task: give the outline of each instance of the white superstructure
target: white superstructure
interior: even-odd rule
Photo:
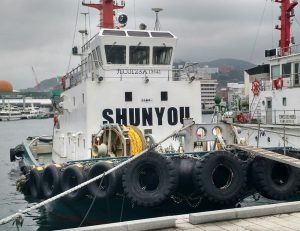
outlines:
[[[64,162],[68,160],[89,159],[91,154],[92,135],[98,132],[102,124],[113,123],[138,126],[144,134],[151,134],[157,141],[169,134],[173,130],[182,126],[183,118],[193,118],[197,124],[201,121],[201,91],[200,82],[188,77],[177,79],[173,79],[172,68],[177,39],[172,33],[165,31],[130,30],[118,29],[101,29],[99,33],[84,45],[79,53],[81,57],[81,65],[65,76],[63,82],[65,90],[61,96],[62,98],[60,113],[57,117],[58,121],[54,130],[53,149],[53,161],[58,162]]]

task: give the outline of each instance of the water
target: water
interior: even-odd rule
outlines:
[[[11,163],[9,157],[9,149],[14,147],[20,143],[29,136],[44,135],[48,135],[52,134],[53,123],[53,119],[47,119],[43,120],[25,120],[5,122],[0,122],[0,209],[0,219],[15,213],[20,209],[23,209],[33,204],[28,203],[20,192],[17,192],[15,184],[16,180],[20,177],[21,173],[19,170],[17,162]],[[23,227],[21,229],[22,231],[43,230],[51,230],[51,225],[47,223],[45,211],[41,210],[35,211],[25,216]],[[12,223],[0,226],[0,230],[17,230],[16,226],[12,226]]]

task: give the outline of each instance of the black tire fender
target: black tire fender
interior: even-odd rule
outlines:
[[[10,162],[14,162],[16,159],[16,153],[14,148],[11,148],[10,151]]]
[[[41,186],[42,182],[43,168],[41,167],[36,167],[32,169],[31,170],[29,174],[29,189],[31,196],[35,198],[36,199],[42,198],[43,196],[43,194]]]
[[[103,199],[110,198],[115,195],[116,192],[118,187],[118,179],[117,172],[113,172],[109,174],[100,179],[91,183],[87,186],[89,193],[99,199]],[[93,165],[90,169],[88,173],[87,180],[89,180],[107,171],[113,167],[113,164],[108,162],[101,161]],[[101,182],[102,182],[101,187],[99,187],[100,183]]]
[[[225,151],[216,151],[206,155],[200,160],[196,162],[194,170],[193,178],[197,191],[209,200],[216,203],[221,204],[235,204],[242,196],[245,190],[247,181],[246,168],[245,164],[236,157],[236,156],[229,152]]]
[[[61,166],[59,165],[50,165],[46,167],[43,173],[42,182],[42,189],[45,197],[48,198],[52,197],[56,195],[61,191],[60,184],[60,180]]]
[[[284,200],[295,194],[297,190],[300,186],[300,171],[298,168],[271,160],[266,159],[261,157],[257,157],[254,161],[251,168],[251,174],[253,181],[253,183],[257,191],[263,196],[269,199],[278,200]]]
[[[75,164],[77,165],[72,165],[65,168],[62,172],[60,179],[61,190],[64,191],[68,190],[84,182],[85,178],[83,170],[83,166],[79,164]],[[81,199],[84,195],[86,192],[86,187],[83,187],[66,195],[64,198],[71,200],[77,199]]]
[[[178,174],[176,170],[175,166],[171,159],[162,155],[152,151],[144,154],[140,157],[128,164],[124,171],[123,178],[123,185],[124,191],[129,199],[138,205],[146,207],[152,207],[157,205],[161,203],[167,199],[177,189],[178,183]]]

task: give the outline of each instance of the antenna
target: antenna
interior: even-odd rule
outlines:
[[[152,11],[154,11],[156,15],[156,18],[154,30],[159,31],[161,27],[159,20],[158,14],[160,14],[158,13],[164,10],[161,8],[152,8]]]

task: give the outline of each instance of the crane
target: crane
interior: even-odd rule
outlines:
[[[32,65],[32,70],[35,80],[37,90],[39,90],[39,87],[40,83],[38,79],[38,78],[33,66]]]

